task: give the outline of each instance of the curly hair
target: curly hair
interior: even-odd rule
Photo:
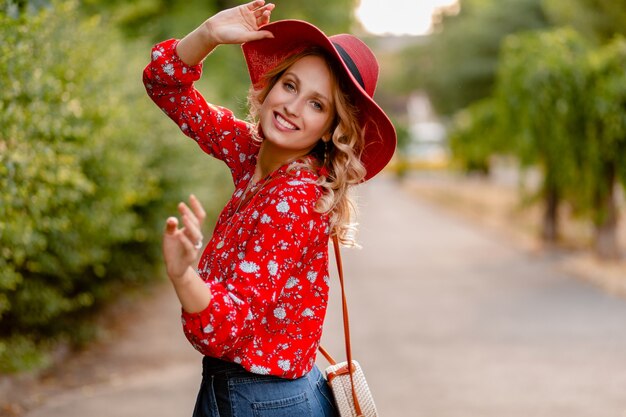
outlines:
[[[331,139],[327,142],[320,139],[309,154],[312,158],[301,158],[293,169],[306,169],[320,173],[317,183],[324,191],[322,196],[316,203],[316,211],[329,215],[331,231],[331,235],[336,235],[343,246],[356,246],[356,226],[357,206],[350,192],[351,187],[360,183],[365,176],[366,170],[360,159],[364,144],[363,129],[359,120],[359,110],[350,99],[353,88],[339,63],[324,50],[313,47],[294,54],[285,59],[265,75],[260,89],[250,88],[248,98],[250,123],[258,123],[259,109],[270,91],[286,70],[304,56],[318,56],[324,59],[330,71],[332,80],[335,114],[331,129],[332,133]]]

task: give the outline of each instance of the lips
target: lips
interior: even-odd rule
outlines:
[[[278,126],[285,130],[299,130],[299,128],[281,115],[281,114],[280,114],[276,112],[274,114],[274,118]]]

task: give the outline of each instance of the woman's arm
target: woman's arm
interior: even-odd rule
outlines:
[[[269,22],[271,13],[275,6],[271,3],[266,5],[264,0],[256,0],[252,2],[219,12],[207,20],[201,25],[182,39],[177,46],[176,51],[181,60],[190,67],[202,62],[211,51],[221,44],[239,44],[254,40],[272,37],[271,32],[258,29]]]
[[[143,81],[149,96],[161,110],[176,123],[184,134],[194,140],[207,153],[225,162],[230,169],[235,181],[242,172],[241,154],[249,155],[255,152],[256,145],[250,139],[254,127],[245,122],[237,119],[230,110],[209,104],[195,88],[193,83],[201,77],[202,69],[202,60],[220,43],[239,42],[271,36],[270,32],[258,30],[259,25],[266,23],[274,7],[272,4],[264,5],[264,0],[259,0],[254,2],[218,13],[206,21],[182,40],[170,39],[155,45],[151,52],[151,61],[143,71]]]

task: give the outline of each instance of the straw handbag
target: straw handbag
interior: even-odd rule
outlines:
[[[321,345],[319,349],[331,365],[325,371],[328,382],[334,395],[340,417],[377,417],[377,412],[372,395],[368,386],[363,372],[358,362],[352,359],[350,340],[347,303],[345,293],[342,265],[339,244],[337,237],[333,235],[333,244],[341,287],[346,354],[347,358],[346,362],[337,363]],[[348,367],[349,362],[352,366]]]

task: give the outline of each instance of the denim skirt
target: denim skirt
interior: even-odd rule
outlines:
[[[287,379],[250,373],[239,365],[206,356],[203,359],[203,376],[194,411],[193,417],[334,417],[338,415],[331,391],[324,377],[316,366],[306,375],[298,379]]]

